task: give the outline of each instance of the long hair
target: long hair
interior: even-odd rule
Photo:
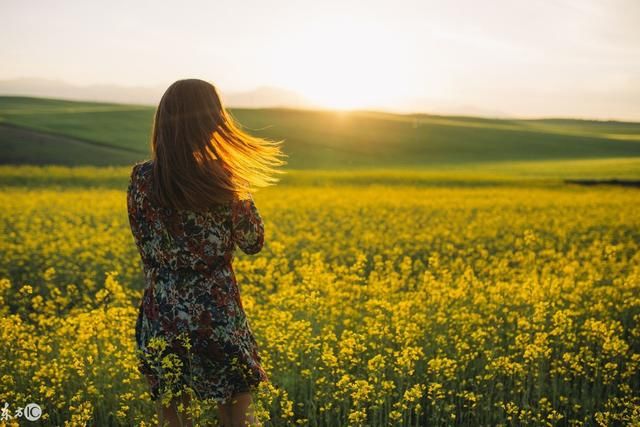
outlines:
[[[153,165],[152,176],[152,196],[162,205],[178,209],[206,210],[217,204],[226,202],[236,198],[244,198],[258,187],[270,186],[279,180],[272,175],[284,172],[275,168],[285,164],[281,147],[282,141],[273,141],[252,136],[245,132],[233,117],[224,107],[216,89],[211,83],[197,79],[176,80],[165,92],[155,112],[151,143]]]

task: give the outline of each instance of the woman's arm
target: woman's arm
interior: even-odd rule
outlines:
[[[136,180],[139,164],[135,164],[132,168],[129,179],[126,195],[126,202],[129,222],[132,233],[137,240],[138,236],[138,230],[139,226],[137,218],[137,209],[135,197],[136,185]]]
[[[264,241],[264,224],[251,195],[245,200],[234,200],[232,211],[232,231],[233,239],[237,246],[246,254],[256,254],[262,249]]]

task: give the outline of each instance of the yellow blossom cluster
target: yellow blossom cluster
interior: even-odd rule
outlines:
[[[265,223],[265,247],[252,257],[238,252],[234,264],[244,306],[271,381],[256,396],[258,413],[266,426],[398,426],[465,425],[473,426],[640,425],[640,198],[637,190],[626,188],[584,188],[555,185],[527,186],[419,186],[397,182],[393,185],[335,184],[327,187],[310,184],[275,187],[259,191],[254,198]],[[15,184],[0,190],[0,401],[15,406],[34,401],[42,405],[44,422],[53,425],[153,425],[156,421],[145,381],[136,370],[134,324],[144,282],[139,257],[127,224],[124,190],[73,185],[28,187]],[[215,425],[212,404],[193,409],[203,425]],[[162,364],[168,371],[179,367],[168,357]]]

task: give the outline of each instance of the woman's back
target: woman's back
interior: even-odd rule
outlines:
[[[276,168],[284,164],[280,141],[272,141],[247,134],[225,108],[214,85],[199,79],[183,79],[175,82],[165,91],[155,112],[151,138],[151,159],[133,166],[127,193],[127,210],[132,233],[141,258],[146,284],[140,303],[135,329],[139,370],[149,381],[151,398],[156,401],[167,392],[194,391],[199,399],[215,399],[224,424],[237,423],[244,425],[244,410],[250,406],[250,392],[268,378],[260,363],[258,348],[244,311],[232,265],[235,246],[250,255],[260,251],[264,241],[264,226],[250,193],[256,189],[274,184],[278,180],[272,175],[283,172]],[[177,372],[167,373],[161,359],[178,357],[180,363],[170,364]],[[163,409],[171,419],[176,418],[175,404],[173,409]],[[227,407],[230,399],[236,402]]]
[[[233,255],[236,245],[249,254],[260,252],[264,239],[264,225],[252,198],[220,203],[205,211],[198,211],[165,207],[155,202],[152,196],[152,161],[148,160],[133,167],[127,193],[127,208],[131,229],[141,257],[146,283],[136,324],[136,340],[139,351],[139,369],[149,380],[154,401],[168,384],[162,384],[161,366],[153,362],[153,350],[149,344],[152,338],[163,338],[169,345],[169,351],[183,359],[182,380],[172,388],[176,391],[186,384],[193,388],[200,398],[213,398],[223,402],[236,393],[252,389],[268,377],[261,367],[256,343],[246,318],[232,266]],[[185,333],[191,344],[190,352],[177,338]],[[234,358],[241,363],[233,365]]]
[[[148,160],[133,167],[128,194],[128,210],[130,223],[145,265],[149,267],[176,269],[191,269],[205,273],[222,267],[232,261],[234,247],[237,246],[250,255],[259,252],[263,244],[264,230],[262,220],[252,199],[221,202],[204,211],[164,207],[155,202],[151,196],[152,178],[152,161]]]

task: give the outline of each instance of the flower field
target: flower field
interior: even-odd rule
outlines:
[[[265,248],[254,257],[237,252],[234,264],[246,313],[259,345],[265,368],[272,380],[256,396],[258,413],[266,426],[302,425],[307,426],[581,426],[640,425],[640,197],[637,188],[583,187],[557,184],[510,182],[481,185],[420,185],[395,179],[392,185],[337,180],[322,186],[307,179],[294,184],[260,190],[254,197],[265,223]],[[27,171],[4,167],[0,173],[12,181],[0,180],[0,402],[12,408],[36,401],[43,409],[43,425],[152,425],[157,422],[146,384],[135,368],[134,324],[144,283],[139,257],[127,222],[125,192],[128,169],[91,170],[86,177],[70,177],[70,170],[60,169],[57,185],[33,184]],[[194,409],[202,425],[216,425],[211,402],[195,402]],[[14,418],[5,425],[18,425]]]

